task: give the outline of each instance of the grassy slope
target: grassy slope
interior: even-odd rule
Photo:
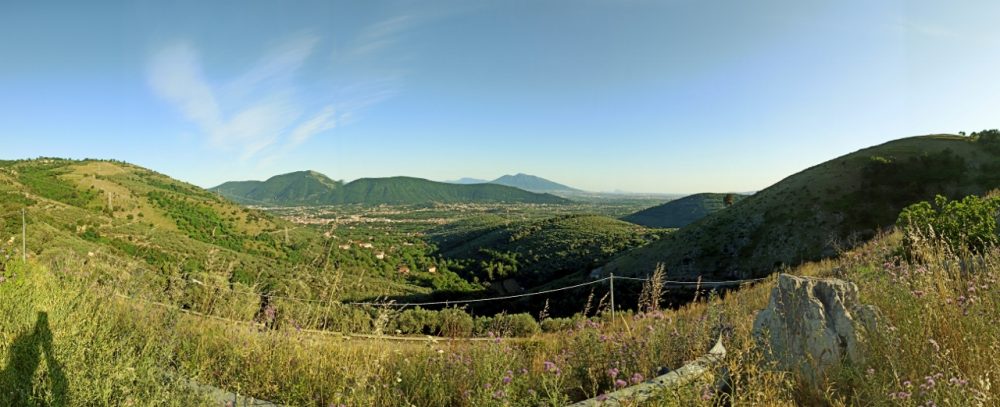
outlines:
[[[645,275],[651,273],[658,262],[664,263],[671,277],[692,279],[699,275],[715,278],[747,277],[766,274],[781,265],[791,265],[836,254],[838,248],[849,247],[874,235],[877,229],[893,224],[900,209],[909,203],[932,198],[937,192],[953,197],[986,192],[996,186],[985,167],[996,164],[998,157],[964,137],[943,135],[905,138],[862,150],[815,166],[786,178],[778,183],[739,202],[727,210],[718,212],[683,228],[666,238],[635,250],[611,261],[604,269],[622,275]],[[864,168],[872,166],[872,157],[884,157],[906,166],[901,173],[884,172],[866,176]],[[947,150],[965,161],[964,167],[945,163],[925,164],[915,160],[926,155],[936,156]],[[964,175],[958,176],[952,172],[964,169]]]
[[[868,359],[861,365],[840,367],[822,388],[809,388],[794,375],[761,368],[761,352],[750,335],[756,312],[765,307],[774,279],[719,297],[715,295],[677,309],[634,315],[622,311],[612,323],[607,313],[576,323],[572,331],[544,334],[526,341],[411,343],[345,340],[288,329],[273,331],[197,317],[138,302],[120,301],[69,273],[52,273],[42,269],[8,269],[0,293],[0,359],[5,365],[0,377],[6,393],[0,392],[0,405],[25,392],[36,394],[36,401],[52,403],[60,388],[73,405],[120,405],[138,403],[196,405],[200,402],[174,383],[159,381],[158,368],[217,386],[291,405],[449,405],[460,406],[557,405],[611,391],[615,379],[629,380],[637,373],[650,378],[661,365],[675,368],[705,353],[721,332],[728,351],[726,362],[733,382],[733,405],[922,405],[930,399],[938,405],[995,405],[1000,398],[997,386],[1000,331],[1000,291],[993,287],[1000,276],[1000,252],[995,249],[974,261],[959,261],[932,244],[923,251],[926,264],[909,264],[895,256],[900,238],[888,235],[847,253],[840,259],[808,263],[792,271],[796,275],[834,276],[858,283],[861,301],[880,309],[880,330],[868,333],[864,349]],[[691,383],[647,404],[657,406],[713,406],[722,402],[706,383]],[[19,362],[24,349],[44,349],[38,356],[46,360],[36,367]],[[10,382],[27,369],[35,373],[33,380]],[[62,370],[53,375],[50,359]],[[32,346],[50,342],[51,350]],[[611,368],[618,369],[618,377],[608,375]],[[61,375],[66,386],[55,385]],[[937,383],[928,388],[928,377]]]
[[[534,193],[507,186],[488,184],[461,185],[437,182],[411,177],[365,178],[341,185],[316,172],[296,172],[273,177],[263,182],[251,181],[226,183],[212,189],[236,201],[256,204],[267,203],[282,205],[359,204],[414,204],[480,202],[509,202],[559,204],[569,201],[552,195]]]
[[[0,235],[9,238],[0,249],[10,253],[19,249],[20,209],[26,206],[29,220],[29,254],[49,264],[60,264],[81,259],[113,266],[108,268],[105,282],[128,283],[130,288],[166,300],[185,302],[186,288],[179,287],[194,278],[208,282],[301,297],[315,297],[317,287],[328,287],[335,278],[342,282],[334,295],[338,297],[364,298],[377,295],[419,293],[427,291],[391,274],[363,273],[365,259],[352,259],[349,253],[331,250],[331,244],[314,230],[300,227],[262,212],[241,207],[199,188],[130,164],[101,161],[33,160],[4,163],[0,170],[0,208],[3,212]],[[332,264],[342,265],[341,273],[334,275]]]
[[[683,227],[702,218],[725,208],[724,199],[727,194],[719,193],[700,193],[678,199],[625,216],[622,220],[647,227],[664,228],[678,228]],[[738,202],[746,197],[745,195],[733,194],[734,202]]]

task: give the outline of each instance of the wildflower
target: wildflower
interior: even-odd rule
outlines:
[[[926,378],[925,376],[925,385],[927,389],[929,389],[933,388],[936,384],[936,383],[935,379],[931,376],[927,376]]]
[[[714,395],[712,390],[707,386],[702,387],[702,392],[701,396],[702,400],[707,401],[712,399]]]
[[[495,399],[503,399],[506,395],[506,393],[502,390],[497,390],[497,391],[493,393],[494,400]]]
[[[619,379],[616,379],[614,383],[615,388],[622,388],[626,386],[627,384],[628,383],[623,380]]]
[[[493,386],[492,385],[491,383],[484,383],[483,386],[483,388],[488,390],[489,389]]]
[[[903,400],[909,399],[912,393],[906,392],[901,391],[896,394],[896,398]]]
[[[634,373],[631,378],[631,383],[636,384],[640,383],[644,381],[644,376],[640,373]]]
[[[519,372],[521,373],[519,374],[525,375],[529,372],[527,368],[521,368]]]
[[[597,401],[602,402],[607,401],[609,397],[606,393],[603,393],[597,397]]]
[[[907,380],[903,382],[902,385],[907,388],[912,387],[912,385],[911,381]]]
[[[504,376],[502,380],[503,384],[510,384],[512,381],[512,377],[508,376]]]
[[[550,361],[544,361],[543,363],[544,367],[544,371],[551,372],[556,370],[556,367],[554,363]]]
[[[609,377],[613,379],[617,377],[619,373],[619,369],[615,368],[610,368],[612,369],[608,369],[607,373]]]

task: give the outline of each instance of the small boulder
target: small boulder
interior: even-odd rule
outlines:
[[[768,360],[776,362],[779,369],[801,373],[811,384],[820,384],[829,369],[843,361],[857,364],[865,361],[860,346],[866,331],[875,328],[875,308],[858,303],[858,290],[855,284],[843,280],[803,277],[781,274],[772,292],[767,308],[758,314],[754,323],[753,333],[758,345],[762,346]]]

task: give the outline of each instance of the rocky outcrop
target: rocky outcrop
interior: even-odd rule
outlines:
[[[666,391],[698,381],[714,382],[716,389],[726,386],[731,381],[722,364],[727,352],[720,336],[709,353],[675,370],[642,383],[594,398],[569,405],[568,407],[611,407],[645,405],[642,403],[655,397],[662,396]]]
[[[861,305],[858,301],[857,286],[850,282],[840,280],[803,277],[781,274],[771,295],[768,307],[759,313],[754,323],[753,332],[756,340],[763,349],[768,360],[776,362],[779,369],[798,372],[811,383],[819,384],[831,367],[845,361],[860,363],[865,359],[860,347],[867,331],[875,328],[875,310],[872,306]]]

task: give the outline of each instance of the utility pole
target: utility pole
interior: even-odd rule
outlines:
[[[23,262],[26,262],[26,219],[25,208],[22,208],[22,258]]]
[[[614,323],[615,319],[615,314],[614,291],[614,274],[610,272],[609,276],[610,282],[610,302],[611,306],[612,324]]]

